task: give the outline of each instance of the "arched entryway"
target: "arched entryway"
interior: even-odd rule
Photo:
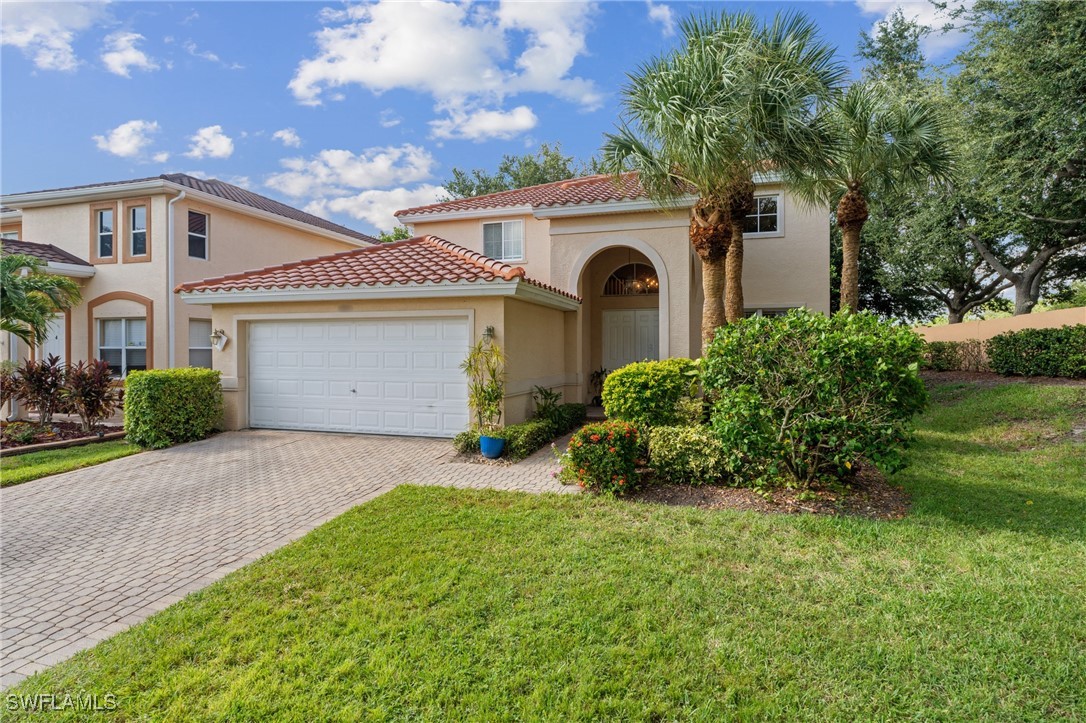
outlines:
[[[575,287],[582,299],[581,320],[582,367],[587,399],[591,400],[599,391],[592,386],[592,373],[601,369],[610,371],[636,361],[668,357],[668,284],[662,261],[652,248],[638,241],[624,243],[612,243],[592,249],[585,249],[579,262],[572,270],[575,275]]]

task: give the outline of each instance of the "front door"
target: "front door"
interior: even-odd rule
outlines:
[[[46,360],[51,354],[59,357],[62,363],[67,363],[66,354],[66,347],[67,345],[65,315],[61,314],[56,314],[50,324],[47,336],[41,347],[41,359]]]
[[[659,309],[629,309],[627,310],[608,310],[602,312],[603,342],[603,367],[612,371],[631,363],[647,360],[657,360],[659,353]]]

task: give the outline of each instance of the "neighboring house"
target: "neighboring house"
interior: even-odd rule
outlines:
[[[536,385],[562,390],[566,400],[588,401],[590,372],[643,359],[700,355],[701,267],[688,242],[690,198],[663,212],[645,197],[635,175],[628,174],[617,185],[610,176],[595,176],[405,210],[395,215],[419,236],[408,241],[178,286],[182,297],[195,308],[212,308],[213,327],[224,329],[234,342],[214,354],[214,366],[224,372],[229,426],[450,436],[468,425],[465,378],[459,367],[471,343],[490,333],[507,354],[506,422],[519,422],[531,413],[531,390]],[[776,313],[799,306],[829,312],[829,213],[799,207],[772,177],[759,179],[757,211],[748,218],[743,286],[749,313]]]
[[[26,253],[47,261],[47,270],[76,278],[81,284],[82,304],[59,316],[43,349],[29,349],[12,337],[3,339],[3,359],[17,360],[53,353],[70,362],[91,358],[106,359],[120,378],[130,370],[191,366],[211,366],[211,319],[206,310],[184,304],[172,293],[176,284],[264,265],[371,245],[373,238],[233,185],[179,173],[155,177],[1,196],[0,224],[5,253]]]

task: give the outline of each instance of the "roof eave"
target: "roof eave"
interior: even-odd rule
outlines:
[[[180,298],[186,303],[198,305],[300,301],[340,301],[348,299],[413,299],[490,296],[514,296],[530,302],[565,310],[576,310],[580,301],[520,279],[504,280],[352,286],[318,287],[294,287],[278,289],[252,289],[209,291],[179,291]]]
[[[395,217],[402,223],[413,223],[429,221],[438,221],[464,219],[504,217],[519,215],[531,215],[534,208],[530,205],[519,205],[477,209],[467,209],[455,211],[443,211],[419,213],[398,213]]]
[[[144,195],[151,191],[159,191],[164,189],[168,182],[163,179],[153,179],[128,183],[120,183],[76,189],[43,191],[0,196],[0,205],[11,206],[20,211],[25,208],[31,208],[54,205],[60,202],[77,202]]]

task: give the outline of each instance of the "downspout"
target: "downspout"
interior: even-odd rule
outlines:
[[[186,191],[182,190],[179,194],[168,202],[168,221],[167,225],[168,231],[168,254],[167,258],[168,274],[168,354],[169,368],[176,368],[176,336],[175,332],[176,300],[174,296],[175,280],[175,241],[174,204],[186,197]]]

